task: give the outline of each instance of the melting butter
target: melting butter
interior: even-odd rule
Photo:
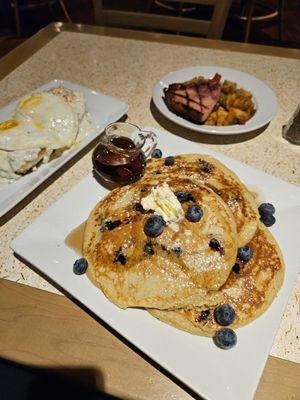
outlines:
[[[173,223],[178,221],[184,217],[184,212],[180,203],[175,195],[170,188],[166,182],[162,185],[151,189],[151,193],[140,201],[145,210],[152,210],[163,218],[167,224]]]

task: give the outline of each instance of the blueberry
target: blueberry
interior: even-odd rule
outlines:
[[[174,253],[175,253],[179,256],[181,256],[183,253],[183,251],[181,247],[179,246],[177,246],[172,249]]]
[[[160,149],[156,149],[152,152],[151,157],[153,158],[157,158],[157,159],[162,157],[162,151]]]
[[[213,238],[213,239],[210,240],[209,244],[210,248],[214,250],[219,252],[221,255],[225,255],[225,249],[223,248],[218,240]]]
[[[205,311],[201,311],[201,313],[197,316],[196,321],[196,322],[200,322],[206,320],[208,317],[210,313],[210,310],[203,310]]]
[[[173,156],[169,156],[168,157],[167,156],[165,160],[165,164],[166,166],[170,166],[174,165],[175,160]]]
[[[147,213],[146,212],[146,211],[143,207],[141,203],[135,203],[133,206],[133,210],[138,211],[136,212],[141,212],[143,214]]]
[[[114,221],[108,220],[105,223],[105,229],[106,229],[110,231],[119,226],[120,224],[121,226],[121,221],[119,220]]]
[[[127,260],[127,257],[122,248],[119,248],[115,253],[115,255],[114,262],[118,262],[122,264],[123,265],[125,265]]]
[[[273,215],[275,212],[275,208],[272,204],[268,203],[262,203],[258,208],[258,210],[261,216],[265,214]]]
[[[234,310],[230,305],[226,304],[222,304],[217,307],[214,311],[214,317],[216,321],[219,325],[226,326],[232,324],[234,320],[236,315]]]
[[[215,334],[214,338],[214,342],[219,348],[227,350],[235,346],[237,342],[237,338],[235,333],[232,329],[228,328],[223,328],[219,330]]]
[[[169,252],[166,246],[162,244],[161,245],[161,249],[164,251]]]
[[[233,267],[232,266],[232,271],[236,273],[237,275],[240,271],[240,267],[241,268],[239,264],[240,263],[235,263]]]
[[[73,265],[73,272],[77,275],[81,275],[85,273],[88,267],[88,263],[86,259],[84,258],[79,258],[81,259],[77,259]]]
[[[276,221],[275,217],[273,215],[269,214],[264,214],[262,215],[261,215],[260,219],[264,224],[265,226],[269,227],[273,225]]]
[[[258,210],[260,214],[260,219],[264,224],[265,226],[269,227],[273,225],[276,221],[275,217],[273,215],[275,212],[275,208],[272,204],[268,203],[263,203],[259,206]]]
[[[144,245],[144,252],[149,255],[153,255],[155,253],[153,248],[153,244],[150,242],[146,242]]]
[[[160,235],[163,231],[164,230],[165,222],[161,216],[155,215],[150,216],[145,223],[144,228],[144,232],[147,236],[152,237],[156,237]]]
[[[211,249],[216,250],[218,251],[220,248],[220,244],[218,240],[213,238],[213,239],[210,240],[209,245]]]
[[[180,191],[176,192],[175,191],[175,195],[180,203],[183,204],[186,202],[190,201],[195,202],[195,201],[194,197],[190,194],[186,192]]]
[[[185,217],[191,222],[198,222],[202,218],[203,214],[201,207],[197,205],[193,204],[194,205],[189,205],[189,206],[185,214]]]
[[[249,246],[246,246],[238,248],[238,258],[242,261],[248,261],[252,258],[253,254],[253,250]]]
[[[200,166],[200,170],[206,173],[210,173],[212,170],[213,165],[210,163],[204,160],[200,159],[199,160]]]

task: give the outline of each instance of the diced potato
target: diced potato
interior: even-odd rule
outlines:
[[[246,97],[250,97],[251,99],[252,95],[251,92],[248,91],[244,89],[240,88],[236,90],[235,93],[237,96]]]
[[[236,91],[236,93],[230,94],[227,96],[226,107],[229,111],[230,107],[232,107],[240,109],[251,113],[254,109],[254,104],[252,100],[252,96],[250,92],[245,91],[242,89]]]
[[[225,122],[227,118],[228,112],[224,108],[220,106],[217,112],[217,126],[221,126],[225,125]]]
[[[234,120],[236,122],[231,122],[229,124],[237,123],[245,121],[247,121],[251,116],[252,115],[247,112],[236,108],[231,107],[229,111],[230,118],[232,118],[232,121]]]
[[[222,85],[222,92],[226,94],[234,93],[237,88],[237,84],[233,82],[227,80],[226,79]]]
[[[206,125],[210,125],[212,126],[216,125],[217,121],[217,112],[215,111],[211,113],[208,118],[205,122]]]
[[[221,91],[219,99],[212,112],[205,123],[206,125],[210,125],[225,126],[244,123],[254,115],[255,111],[255,105],[253,101],[251,92],[241,88],[237,88],[237,84],[231,81],[225,80],[221,87]]]
[[[226,125],[233,125],[238,123],[238,121],[235,109],[234,108],[230,108],[225,122],[226,122]]]

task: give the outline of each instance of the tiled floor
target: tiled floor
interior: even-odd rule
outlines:
[[[18,38],[15,32],[15,24],[13,11],[9,5],[11,0],[0,0],[0,58],[28,37],[53,20],[65,20],[58,3],[54,7],[54,16],[51,15],[47,7],[25,12],[21,14],[22,30],[22,37]],[[276,19],[262,23],[253,23],[250,38],[250,42],[270,45],[300,48],[300,0],[285,0],[284,27],[284,41],[280,42],[278,36],[278,25]],[[94,18],[92,0],[64,0],[73,22],[88,24],[94,24]],[[230,17],[226,25],[223,37],[226,40],[243,41],[244,35],[244,25]],[[121,3],[123,7],[143,7],[146,2],[142,2],[138,0],[125,0]],[[265,0],[265,3],[275,6],[278,4],[278,0]],[[240,1],[233,1],[232,11],[237,10],[239,6]],[[156,12],[162,12],[161,9],[154,5],[151,11]],[[110,0],[109,3],[113,5],[120,4],[119,0]],[[197,13],[204,12],[206,10],[201,9]],[[191,16],[197,16],[193,12]],[[257,11],[260,11],[258,7]]]

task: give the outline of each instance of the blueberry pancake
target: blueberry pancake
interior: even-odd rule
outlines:
[[[218,290],[227,280],[237,256],[237,237],[235,220],[228,206],[210,189],[188,178],[170,177],[162,180],[158,175],[130,185],[115,189],[99,202],[89,216],[85,230],[83,252],[89,264],[87,274],[94,284],[100,287],[109,300],[122,308],[133,307],[152,307],[162,309],[171,309],[197,306],[205,304],[216,304],[219,295],[216,291],[207,298],[207,293]]]
[[[145,177],[161,175],[162,179],[165,174],[179,177],[186,176],[198,180],[198,182],[207,186],[217,193],[230,208],[236,220],[238,237],[238,243],[239,247],[246,245],[251,240],[254,235],[258,225],[259,217],[256,204],[253,197],[245,186],[233,172],[220,162],[212,157],[207,155],[190,154],[180,155],[163,159],[152,159],[148,161]]]
[[[249,323],[261,315],[270,305],[276,296],[283,283],[285,266],[281,252],[278,245],[272,235],[265,226],[260,223],[254,238],[250,241],[249,246],[252,250],[253,254],[250,260],[241,264],[235,266],[224,286],[220,290],[221,300],[219,305],[230,305],[235,312],[235,319],[229,328],[237,328]],[[216,307],[202,307],[197,309],[168,311],[156,310],[148,310],[151,314],[160,320],[180,329],[187,331],[193,334],[208,336],[213,336],[217,330],[221,328],[220,324],[216,322]]]

